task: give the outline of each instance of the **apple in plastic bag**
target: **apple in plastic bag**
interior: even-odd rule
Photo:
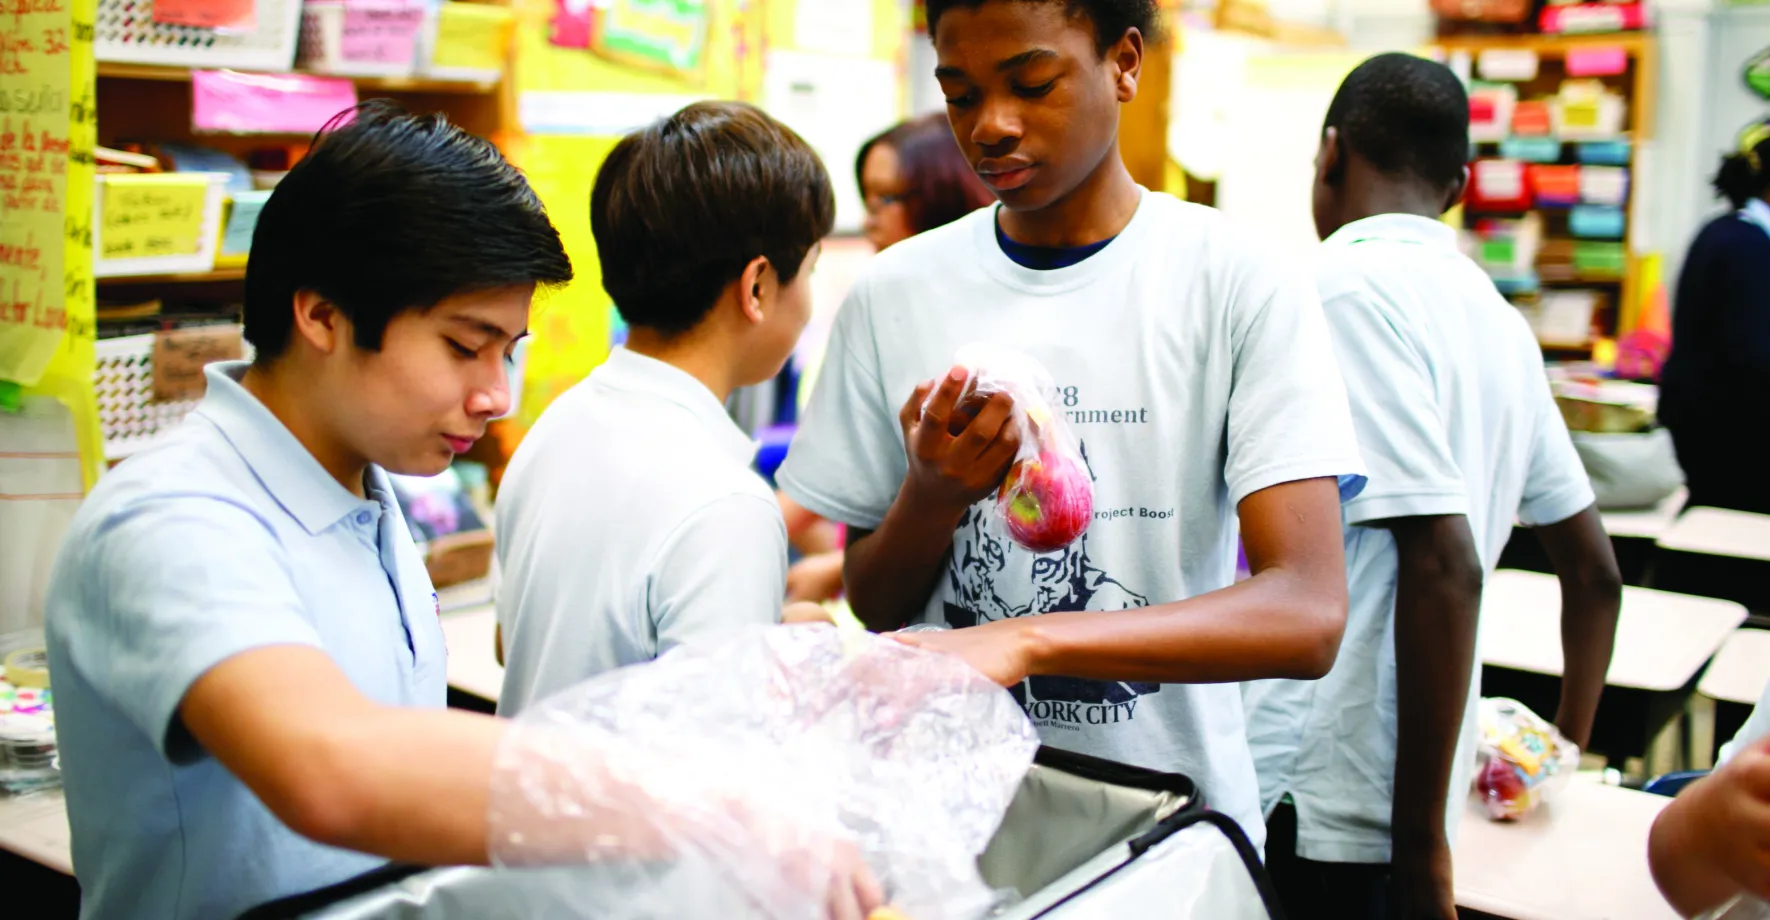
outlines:
[[[1476,787],[1482,797],[1489,815],[1494,818],[1505,819],[1520,817],[1529,810],[1531,802],[1525,781],[1519,775],[1517,768],[1502,757],[1495,756],[1488,759],[1477,776]]]
[[[1010,536],[1019,544],[1037,553],[1055,552],[1071,544],[1085,532],[1093,517],[1092,482],[1086,469],[1078,459],[1062,452],[1046,449],[1037,456],[1016,462],[1010,469],[998,493],[998,504],[1004,515]]]

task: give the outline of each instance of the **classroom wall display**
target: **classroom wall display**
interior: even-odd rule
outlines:
[[[827,160],[846,223],[858,229],[860,203],[850,167],[861,140],[896,121],[903,111],[902,56],[907,43],[907,10],[899,0],[631,0],[517,0],[516,108],[523,133],[502,144],[548,207],[573,262],[576,280],[564,289],[542,295],[535,308],[521,404],[500,435],[507,452],[554,398],[577,383],[606,357],[616,326],[611,302],[602,288],[587,206],[597,167],[621,136],[700,98],[756,101],[805,135]],[[705,43],[697,55],[692,37],[704,27]],[[625,32],[610,33],[611,22]]]
[[[625,37],[662,55],[646,63],[598,46],[595,30],[607,24],[610,7],[588,0],[516,0],[515,102],[520,134],[499,140],[547,206],[573,264],[576,279],[565,288],[540,294],[534,307],[520,401],[514,414],[499,426],[500,445],[506,456],[552,400],[582,379],[605,358],[611,345],[612,303],[601,288],[599,266],[588,219],[590,192],[598,166],[621,136],[700,98],[757,99],[760,84],[764,21],[759,0],[708,0],[616,4],[626,11],[615,21]],[[704,25],[704,46],[696,57],[682,53],[694,43],[683,40],[685,24],[692,31]],[[670,57],[695,67],[657,66]]]
[[[95,329],[91,253],[92,241],[93,149],[96,141],[95,70],[92,39],[97,0],[70,0],[61,4],[25,5],[0,18],[0,390],[0,412],[33,396],[53,397],[72,413],[86,486],[95,480],[102,456],[91,386]]]

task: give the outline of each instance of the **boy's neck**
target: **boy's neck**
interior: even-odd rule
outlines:
[[[1340,216],[1341,227],[1359,220],[1382,215],[1395,214],[1417,216],[1432,220],[1439,220],[1445,211],[1444,202],[1446,194],[1445,190],[1424,188],[1420,183],[1404,182],[1381,178],[1366,178],[1349,175],[1344,208]]]
[[[697,328],[676,336],[665,336],[654,330],[630,326],[624,348],[632,352],[668,364],[690,375],[707,387],[719,402],[724,403],[737,387],[737,373],[727,353],[711,330]]]
[[[368,463],[331,434],[329,427],[312,402],[312,386],[301,386],[299,380],[310,376],[296,373],[285,366],[289,360],[283,357],[266,365],[255,362],[240,379],[240,384],[280,421],[317,462],[343,487],[358,498],[366,498],[365,477]]]
[[[1060,199],[1037,211],[1016,211],[1004,208],[999,211],[1000,228],[1013,241],[1024,245],[1047,248],[1067,248],[1083,246],[1112,239],[1123,231],[1135,214],[1141,199],[1141,192],[1125,167],[1115,143],[1101,163],[1080,185]]]

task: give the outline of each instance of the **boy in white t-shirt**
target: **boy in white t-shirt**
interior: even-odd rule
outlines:
[[[830,179],[814,150],[789,129],[750,105],[699,102],[621,140],[600,169],[590,208],[604,285],[629,328],[626,346],[546,409],[513,456],[497,500],[499,638],[507,667],[498,712],[512,715],[536,700],[601,672],[654,658],[676,645],[749,624],[781,620],[788,558],[785,528],[775,494],[751,468],[756,447],[722,405],[734,389],[776,376],[810,317],[810,276],[835,212]]]
[[[1266,681],[1246,687],[1250,738],[1270,819],[1266,860],[1288,914],[1360,917],[1455,918],[1449,843],[1469,782],[1472,675],[1482,580],[1495,565],[1517,519],[1537,529],[1561,578],[1566,666],[1558,723],[1583,748],[1607,671],[1620,596],[1620,580],[1586,475],[1550,392],[1539,347],[1521,314],[1500,296],[1482,270],[1458,251],[1455,231],[1438,218],[1462,196],[1469,148],[1467,94],[1445,66],[1409,55],[1386,53],[1363,63],[1347,77],[1327,112],[1314,185],[1314,215],[1322,239],[1318,283],[1370,477],[1365,491],[1345,505],[1345,551],[1351,602],[1346,632],[1334,670],[1318,682]]]
[[[1687,918],[1710,913],[1737,897],[1746,896],[1770,903],[1770,743],[1770,689],[1768,685],[1751,715],[1732,741],[1720,751],[1720,763],[1712,774],[1689,785],[1658,815],[1649,836],[1649,864],[1658,887],[1674,908]]]
[[[969,161],[1003,203],[894,246],[876,259],[839,312],[818,385],[778,482],[801,505],[852,528],[845,570],[852,608],[873,629],[923,621],[959,628],[906,635],[906,641],[959,654],[1016,693],[1049,745],[1195,778],[1209,801],[1258,839],[1264,836],[1238,688],[1231,682],[1264,677],[1317,677],[1330,667],[1345,619],[1345,580],[1339,531],[1341,486],[1354,493],[1363,477],[1345,399],[1312,283],[1233,231],[1216,212],[1137,187],[1117,150],[1119,106],[1135,96],[1146,36],[1160,26],[1151,0],[932,0],[925,6],[954,133]],[[1035,554],[1013,544],[991,522],[993,495],[1015,452],[1007,397],[998,394],[966,424],[953,417],[964,371],[948,372],[957,348],[981,340],[1025,351],[1051,370],[1096,488],[1094,523],[1084,537],[1060,552]],[[1237,513],[1254,575],[1235,585]]]

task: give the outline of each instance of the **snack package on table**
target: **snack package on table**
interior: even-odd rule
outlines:
[[[1039,744],[1036,733],[1012,696],[958,658],[916,649],[886,637],[824,625],[754,628],[672,650],[653,662],[609,672],[538,703],[518,715],[494,765],[489,817],[493,864],[514,872],[536,867],[583,867],[558,883],[575,885],[569,899],[600,920],[683,918],[825,920],[832,904],[853,890],[876,889],[893,915],[919,920],[967,920],[984,915],[1004,897],[984,884],[976,862],[1003,819]]]
[[[1014,407],[1010,423],[1020,429],[1020,450],[997,494],[997,516],[1014,542],[1036,553],[1056,552],[1080,538],[1093,519],[1093,481],[1074,436],[1056,406],[1059,402],[1053,377],[1038,361],[1011,348],[976,342],[958,349],[954,363],[971,371],[949,428],[960,427],[976,416],[991,395],[1002,391],[1012,396]]]
[[[1515,700],[1500,698],[1481,699],[1479,715],[1478,767],[1474,781],[1474,791],[1480,796],[1489,817],[1495,820],[1516,820],[1533,810],[1542,800],[1562,787],[1577,771],[1580,755],[1578,748],[1560,734],[1555,727]]]

